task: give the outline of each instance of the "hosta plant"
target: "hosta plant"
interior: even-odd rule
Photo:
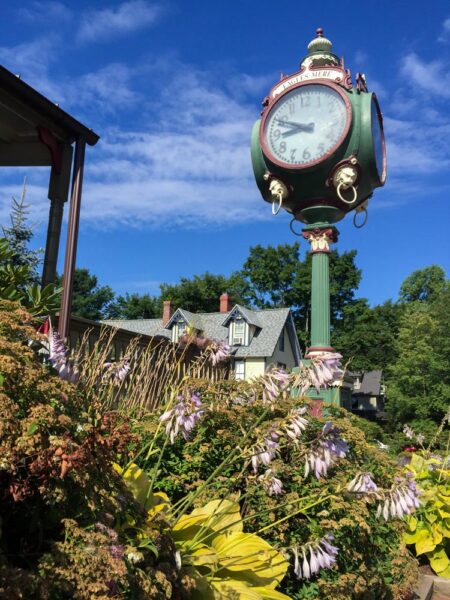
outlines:
[[[426,558],[434,572],[441,577],[450,578],[450,462],[439,455],[432,455],[428,452],[424,452],[422,456],[417,453],[412,455],[411,460],[407,466],[415,475],[421,491],[421,506],[417,512],[408,518],[408,529],[404,535],[404,541],[412,547],[419,558]]]

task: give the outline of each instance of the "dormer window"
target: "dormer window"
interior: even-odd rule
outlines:
[[[247,323],[240,317],[238,317],[230,323],[230,341],[231,345],[247,345],[248,329]]]
[[[172,332],[172,341],[176,343],[186,332],[187,325],[185,321],[181,320],[177,322],[173,325]]]

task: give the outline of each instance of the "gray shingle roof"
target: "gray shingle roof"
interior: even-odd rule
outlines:
[[[270,357],[274,352],[283,327],[286,325],[289,338],[295,354],[300,360],[300,350],[291,314],[288,308],[271,309],[256,311],[248,309],[239,305],[235,305],[249,323],[257,327],[256,333],[248,346],[235,346],[234,357]],[[191,313],[179,308],[174,315],[181,313],[188,323],[212,339],[228,341],[228,328],[224,325],[228,320],[222,312],[211,313]],[[132,331],[138,334],[171,336],[170,331],[163,327],[162,319],[140,319],[136,320],[107,320],[103,322],[113,326]]]
[[[376,396],[380,395],[381,390],[382,376],[382,370],[375,370],[371,371],[366,371],[361,374],[362,376],[361,384],[360,388],[356,391],[354,391],[354,395],[360,394],[365,395]]]

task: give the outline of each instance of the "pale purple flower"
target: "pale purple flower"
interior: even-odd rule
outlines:
[[[312,447],[310,452],[305,461],[305,478],[309,475],[310,471],[313,471],[316,478],[326,477],[329,468],[335,465],[338,459],[345,458],[348,451],[348,444],[339,437],[340,430],[334,427],[332,422],[327,422],[324,426],[321,435],[316,443]]]
[[[406,479],[397,477],[394,482],[390,490],[384,493],[383,500],[379,503],[377,511],[377,517],[383,516],[385,522],[391,518],[399,518],[401,519],[415,511],[420,505],[418,489],[414,480],[412,474],[407,474]]]
[[[178,402],[172,408],[161,415],[160,422],[167,422],[166,427],[166,432],[170,437],[171,443],[174,443],[175,439],[180,432],[186,441],[199,420],[204,415],[203,404],[198,393],[194,392],[186,396],[180,394],[177,398]]]
[[[118,538],[118,536],[117,532],[113,529],[108,527],[102,523],[98,521],[95,525],[96,530],[100,532],[109,537],[109,539],[113,542],[117,542]]]
[[[403,432],[408,439],[413,439],[415,434],[411,427],[409,425],[405,425],[403,429]]]
[[[301,407],[291,412],[284,426],[284,430],[286,434],[290,439],[295,440],[300,437],[303,431],[307,428],[308,424],[308,420],[302,416],[308,409],[308,407]]]
[[[115,382],[113,383],[119,384],[124,381],[124,380],[131,369],[128,357],[124,357],[121,361],[115,362],[107,362],[103,365],[106,370],[104,375],[104,379],[110,378]]]
[[[263,375],[260,380],[263,386],[263,402],[267,403],[271,403],[279,397],[286,390],[290,383],[290,375],[282,369],[274,368]]]
[[[378,487],[374,482],[371,477],[371,473],[360,473],[348,484],[347,489],[350,492],[360,494],[372,494],[378,492]]]
[[[222,362],[224,362],[229,359],[231,350],[231,346],[223,341],[219,341],[217,342],[213,342],[210,346],[210,354],[209,358],[213,366],[215,366]]]
[[[78,381],[78,371],[68,358],[68,349],[57,331],[50,328],[49,335],[49,361],[58,373],[59,377],[70,382],[75,383]]]
[[[278,443],[279,435],[273,428],[265,436],[262,444],[259,444],[254,447],[251,459],[252,466],[254,473],[258,473],[258,468],[261,463],[267,467],[276,456],[277,452],[279,449],[279,441]]]
[[[294,558],[294,572],[298,579],[309,579],[318,573],[322,569],[331,567],[336,561],[336,556],[339,550],[331,543],[334,539],[333,534],[328,534],[323,538],[314,542],[309,542],[300,548],[294,547],[292,550]],[[300,565],[300,551],[303,559]]]
[[[258,477],[258,479],[263,485],[269,495],[270,496],[275,495],[279,495],[283,493],[283,485],[280,479],[279,479],[272,474],[272,470],[268,469],[264,474]]]
[[[342,355],[336,353],[324,352],[313,356],[309,365],[303,365],[300,369],[299,373],[294,382],[294,386],[298,387],[301,395],[305,394],[309,388],[314,387],[319,394],[321,388],[326,388],[336,383],[342,379],[343,372],[340,366]]]
[[[420,433],[418,434],[416,434],[416,440],[419,444],[423,445],[425,438],[424,434]]]

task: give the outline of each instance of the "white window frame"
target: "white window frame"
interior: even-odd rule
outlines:
[[[248,345],[247,339],[248,335],[248,326],[245,320],[241,318],[232,321],[230,328],[230,343],[232,346],[236,345],[240,345],[244,346]],[[241,331],[237,331],[238,325]]]
[[[234,361],[234,365],[235,377],[236,380],[244,380],[245,378],[245,360],[241,359],[239,359]]]
[[[172,341],[176,343],[177,342],[178,342],[180,337],[186,332],[187,326],[187,325],[185,321],[182,321],[175,323],[172,330]]]

